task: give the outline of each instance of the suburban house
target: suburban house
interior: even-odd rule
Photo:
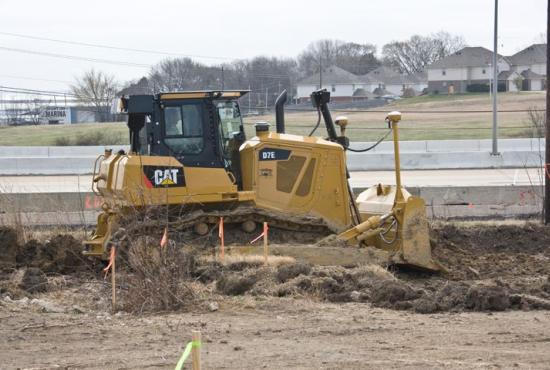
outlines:
[[[403,95],[404,90],[409,88],[419,93],[423,91],[427,86],[427,75],[422,73],[414,75],[408,75],[402,74],[384,66],[379,67],[365,75],[356,75],[336,66],[331,66],[322,70],[322,87],[330,91],[332,100],[341,102],[372,99],[384,95],[394,95],[399,96]],[[311,92],[320,88],[320,76],[318,72],[301,80],[297,83],[297,97],[301,102],[309,100]]]
[[[534,44],[509,57],[513,70],[521,75],[522,80],[523,78],[522,90],[533,91],[544,90],[546,81],[546,62],[547,44]]]
[[[453,54],[439,60],[427,67],[428,79],[428,91],[434,93],[463,93],[468,91],[468,86],[475,85],[487,85],[492,78],[492,66],[493,52],[483,47],[466,47]],[[510,70],[510,64],[503,56],[499,55],[497,61],[499,71],[506,71]]]
[[[401,96],[406,89],[411,89],[420,94],[427,86],[427,74],[423,72],[411,75],[399,73],[399,72],[385,66],[381,66],[370,72],[364,76],[371,83],[370,88],[374,87],[373,92],[378,88],[386,91],[390,94],[398,96]]]
[[[335,101],[347,101],[352,100],[354,91],[359,88],[363,88],[364,83],[362,78],[356,75],[336,66],[331,66],[322,70],[322,88],[325,88],[331,92],[331,99]],[[302,101],[308,100],[312,92],[320,88],[320,74],[314,74],[303,79],[297,83],[297,97]]]
[[[453,54],[439,60],[427,67],[428,77],[428,91],[432,93],[462,93],[470,91],[487,91],[493,79],[493,69],[492,64],[493,52],[483,47],[466,47]],[[522,90],[541,90],[545,89],[546,53],[546,44],[535,44],[509,57],[498,55],[497,61],[499,90],[508,91],[517,91],[519,86]]]

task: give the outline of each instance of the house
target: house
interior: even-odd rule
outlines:
[[[388,94],[402,96],[405,89],[411,88],[417,92],[422,92],[427,86],[427,75],[423,73],[412,75],[401,74],[388,67],[382,66],[364,75],[356,75],[336,66],[332,66],[322,70],[322,87],[331,92],[331,100],[338,102],[347,102],[351,101],[372,99],[378,96]],[[312,91],[319,89],[319,74],[314,74],[299,81],[297,85],[297,98],[301,101],[308,101]]]
[[[427,68],[428,80],[428,91],[432,93],[464,93],[468,91],[468,87],[472,85],[489,85],[493,72],[492,68],[493,52],[483,47],[466,47],[454,53],[433,63]],[[510,63],[502,56],[498,54],[498,71],[506,71],[510,70]]]
[[[523,89],[521,87],[523,83],[523,78],[518,72],[511,70],[503,71],[498,74],[499,87],[499,91],[509,91],[516,92]],[[518,82],[519,80],[519,89],[518,86]]]
[[[428,91],[432,93],[464,93],[470,91],[488,91],[493,77],[492,63],[493,59],[493,52],[483,47],[466,47],[453,54],[439,60],[428,66]],[[519,85],[524,90],[532,91],[545,89],[546,82],[546,44],[534,44],[509,57],[498,55],[498,71],[497,78],[500,91],[517,91]]]
[[[520,73],[524,71],[529,69],[533,72],[539,75],[544,76],[546,75],[546,55],[547,51],[546,48],[546,44],[534,44],[526,48],[513,55],[508,58],[513,66],[512,69]]]
[[[546,62],[547,44],[534,44],[509,57],[512,64],[512,69],[518,73],[519,73],[523,81],[522,90],[529,91],[536,91],[545,90],[546,86]]]
[[[349,101],[353,100],[353,94],[357,89],[365,87],[362,77],[356,75],[336,66],[331,66],[327,68],[323,68],[321,75],[318,73],[307,77],[298,82],[297,87],[297,97],[302,101],[307,101],[313,91],[324,88],[331,92],[331,99],[334,101]],[[320,77],[322,80],[322,85],[320,88]]]
[[[413,75],[403,74],[388,67],[384,66],[380,66],[372,71],[365,75],[365,79],[371,83],[370,87],[372,92],[377,88],[384,90],[391,95],[401,96],[406,89],[412,89],[418,93],[421,93],[427,86],[427,74],[423,72],[418,73]]]

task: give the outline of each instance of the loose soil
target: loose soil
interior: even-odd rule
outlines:
[[[10,259],[0,275],[0,368],[169,368],[173,366],[192,329],[201,329],[204,338],[203,357],[208,368],[422,368],[430,367],[477,368],[517,367],[545,368],[550,360],[548,349],[550,325],[550,229],[533,223],[499,224],[477,223],[440,223],[432,226],[431,241],[434,257],[447,267],[448,273],[435,275],[413,270],[404,270],[377,264],[338,266],[320,266],[301,261],[265,266],[257,260],[222,263],[200,256],[211,252],[207,244],[186,245],[184,250],[172,241],[163,252],[146,247],[158,244],[157,235],[133,235],[127,242],[127,251],[121,254],[118,289],[120,314],[110,315],[110,283],[101,279],[97,266],[79,256],[80,242],[68,235],[53,236],[48,242],[29,241],[21,246],[7,229],[0,232],[0,253]]]

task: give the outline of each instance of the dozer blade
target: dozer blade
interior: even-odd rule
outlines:
[[[401,250],[394,254],[392,258],[393,262],[397,264],[408,265],[436,272],[446,270],[443,266],[432,258],[428,225],[425,208],[425,204],[422,198],[411,196],[406,201],[400,229],[401,233]]]

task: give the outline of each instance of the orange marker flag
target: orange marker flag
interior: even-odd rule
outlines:
[[[113,265],[114,261],[116,257],[116,247],[113,245],[112,245],[110,253],[109,263],[103,270],[105,273],[105,278],[106,278],[109,271]]]
[[[218,235],[220,239],[221,244],[220,245],[220,257],[223,262],[224,259],[224,255],[225,253],[224,248],[225,250],[224,241],[224,224],[223,217],[220,217],[219,228],[219,233]]]
[[[267,222],[264,222],[264,226],[263,231],[260,235],[251,241],[250,244],[252,244],[256,242],[258,240],[266,235],[267,235],[268,231],[268,226]]]
[[[167,227],[165,227],[164,232],[162,238],[160,242],[160,246],[163,247],[165,247],[168,241],[168,232]]]

